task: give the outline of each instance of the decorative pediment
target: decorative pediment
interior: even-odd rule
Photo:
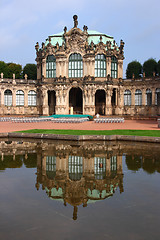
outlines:
[[[70,52],[71,51],[84,51],[87,40],[87,34],[83,32],[83,31],[78,28],[74,28],[72,29],[68,32],[65,34],[64,35],[66,46],[66,50]]]
[[[104,42],[100,42],[96,45],[95,54],[97,53],[101,54],[105,54],[106,52],[106,44],[102,43]]]

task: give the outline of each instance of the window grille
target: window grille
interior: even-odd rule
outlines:
[[[141,90],[137,89],[135,92],[135,105],[137,106],[141,106],[142,104],[142,94]]]
[[[22,90],[18,90],[16,93],[16,105],[19,106],[24,106],[24,92]]]
[[[95,77],[106,77],[106,56],[103,54],[99,54],[95,56]]]
[[[157,88],[155,94],[155,105],[160,106],[160,88]]]
[[[71,54],[69,58],[69,78],[74,78],[83,77],[83,63],[82,56],[80,54],[74,53],[75,54]]]
[[[130,106],[131,104],[131,91],[129,90],[125,90],[124,95],[124,106]]]
[[[117,58],[114,56],[112,56],[111,59],[111,77],[113,78],[117,78],[117,71],[118,67]]]
[[[56,156],[46,156],[46,174],[49,178],[50,179],[54,179],[54,178],[56,175]]]
[[[152,91],[149,89],[147,89],[146,92],[146,104],[147,106],[151,106],[152,104]]]
[[[7,106],[12,106],[12,91],[10,90],[6,90],[4,93],[4,105]]]
[[[46,78],[55,78],[56,76],[56,58],[52,55],[48,55],[46,61]]]
[[[101,178],[101,180],[105,178],[106,174],[106,158],[102,157],[95,157],[94,159],[94,163],[95,179],[99,180],[98,179],[100,180]]]
[[[37,100],[36,92],[32,90],[28,92],[28,106],[36,106],[36,98]]]
[[[112,156],[111,159],[111,172],[117,172],[117,157],[116,156]]]
[[[69,178],[72,180],[80,180],[82,176],[83,172],[83,158],[79,156],[69,156]]]

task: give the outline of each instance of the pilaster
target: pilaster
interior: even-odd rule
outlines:
[[[133,89],[135,88],[131,89],[131,105],[134,106],[135,106],[135,89]]]
[[[142,106],[145,106],[146,104],[146,89],[143,88],[142,91]]]
[[[28,90],[24,90],[24,107],[28,107]]]
[[[110,88],[107,90],[106,97],[106,112],[105,110],[106,115],[112,115],[112,109],[111,100],[112,92],[112,88]]]
[[[118,70],[117,68],[118,72],[118,78],[123,78],[123,60],[118,59]]]
[[[16,105],[16,90],[13,90],[12,93],[12,106],[15,107]]]
[[[42,59],[42,77],[43,75],[45,79],[46,77],[46,59]]]
[[[4,90],[1,90],[1,106],[4,106]]]
[[[105,75],[110,75],[111,77],[111,57],[107,57],[106,60],[106,66],[107,74]]]
[[[155,106],[155,88],[150,89],[152,90],[152,105]]]
[[[44,90],[43,88],[43,94],[42,92],[43,98],[43,115],[49,115],[48,99],[48,93],[47,89]]]

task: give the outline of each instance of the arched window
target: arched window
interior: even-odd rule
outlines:
[[[106,77],[106,56],[103,54],[99,54],[95,56],[95,77]]]
[[[36,92],[32,90],[28,92],[28,106],[36,106]]]
[[[75,54],[71,54],[69,58],[69,78],[74,78],[83,77],[83,63],[82,56],[80,54],[74,53]]]
[[[19,106],[24,106],[24,92],[22,90],[18,90],[16,93],[16,105]]]
[[[95,179],[100,180],[101,178],[101,180],[105,178],[106,176],[106,158],[104,157],[95,157],[94,160],[94,165]]]
[[[112,156],[110,160],[112,161],[110,161],[111,171],[112,173],[116,173],[117,171],[117,157],[116,156]]]
[[[160,106],[160,88],[157,88],[155,94],[155,105]]]
[[[56,58],[52,55],[48,55],[46,61],[46,78],[55,78],[56,76]]]
[[[72,180],[77,181],[75,180],[80,180],[83,174],[83,158],[80,156],[73,156],[73,155],[71,156],[70,154],[69,159],[69,178]]]
[[[130,106],[131,104],[131,91],[129,90],[125,90],[124,95],[124,106]]]
[[[112,56],[111,59],[111,77],[113,78],[117,78],[117,64],[118,66],[117,62],[117,58],[114,56]]]
[[[135,92],[135,105],[137,106],[141,106],[142,104],[142,94],[141,90],[137,89]]]
[[[56,156],[46,156],[46,174],[49,179],[54,179],[56,175]]]
[[[151,106],[152,104],[152,91],[149,89],[147,89],[146,92],[146,104],[147,106]]]
[[[4,95],[4,105],[7,106],[11,106],[12,104],[12,91],[10,90],[5,90]]]

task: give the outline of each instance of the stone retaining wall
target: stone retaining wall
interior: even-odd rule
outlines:
[[[68,135],[54,134],[50,134],[32,133],[23,133],[15,132],[11,132],[9,133],[0,133],[0,138],[21,138],[34,139],[45,139],[56,140],[75,141],[117,141],[115,140],[124,141],[139,142],[143,142],[160,143],[160,137],[156,137],[138,136],[134,136],[116,135]]]

